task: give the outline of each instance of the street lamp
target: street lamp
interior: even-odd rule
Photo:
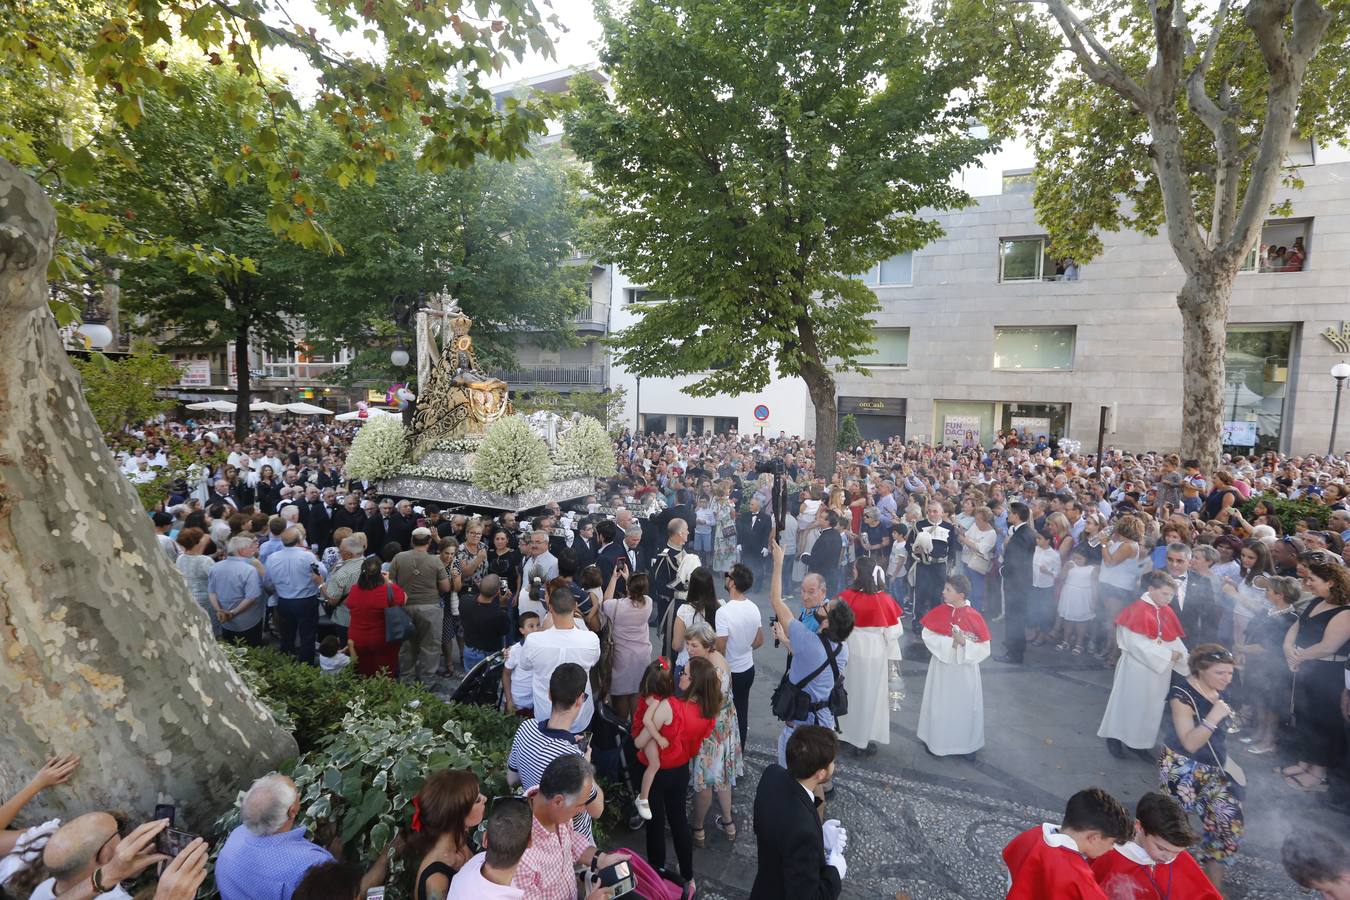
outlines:
[[[1336,394],[1328,452],[1328,456],[1333,456],[1338,424],[1340,400],[1345,381],[1350,375],[1350,366],[1343,362],[1332,367],[1330,373],[1336,382]]]
[[[395,367],[400,368],[407,366],[410,360],[410,356],[407,350],[401,346],[395,348],[390,355],[390,361]]]
[[[87,344],[90,349],[101,351],[108,347],[113,339],[112,331],[104,324],[100,322],[85,322],[80,325],[76,332]]]

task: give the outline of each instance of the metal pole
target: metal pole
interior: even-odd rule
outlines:
[[[1328,450],[1328,456],[1334,455],[1334,447],[1338,425],[1339,411],[1342,390],[1345,378],[1336,378],[1336,393],[1331,431]]]
[[[1103,466],[1104,440],[1104,436],[1106,429],[1109,407],[1101,405],[1100,410],[1097,448],[1096,467],[1099,474]]]
[[[635,376],[636,387],[635,396],[635,432],[639,435],[643,433],[640,406],[641,395],[640,394],[641,376]]]

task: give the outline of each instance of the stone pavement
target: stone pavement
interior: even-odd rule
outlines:
[[[927,663],[906,660],[902,665],[905,697],[892,715],[892,739],[873,757],[860,759],[842,754],[827,815],[840,819],[850,833],[844,897],[931,900],[1002,897],[1007,884],[999,850],[1015,833],[1042,822],[1057,822],[1068,796],[1084,787],[1101,785],[1131,807],[1140,795],[1156,786],[1156,769],[1139,759],[1115,760],[1095,735],[1113,674],[1098,663],[1050,649],[1029,648],[1025,667],[983,663],[987,743],[975,761],[931,758],[914,736]],[[1247,830],[1241,854],[1229,871],[1225,894],[1232,900],[1272,900],[1304,896],[1285,877],[1278,861],[1280,843],[1296,821],[1346,835],[1350,821],[1281,786],[1270,771],[1275,761],[1235,751],[1248,776]],[[748,896],[757,864],[751,813],[759,773],[772,761],[780,725],[769,712],[769,697],[782,672],[786,653],[768,643],[758,651],[745,775],[733,794],[738,837],[733,844],[713,826],[716,806],[709,816],[706,848],[695,851],[695,870],[701,896],[731,900]],[[644,834],[621,831],[614,839],[642,850]],[[759,601],[767,619],[768,600]],[[993,625],[996,643],[1002,626]]]

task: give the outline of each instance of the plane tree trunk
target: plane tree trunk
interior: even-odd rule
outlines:
[[[187,822],[200,825],[219,812],[249,780],[296,753],[296,745],[239,678],[213,640],[208,620],[160,549],[134,489],[120,473],[83,398],[78,377],[67,358],[47,302],[46,270],[55,240],[55,214],[36,182],[0,159],[0,338],[0,688],[6,724],[0,731],[0,796],[10,796],[51,753],[78,753],[84,761],[68,788],[43,792],[30,817],[69,816],[94,808],[147,812],[160,800],[180,804]]]

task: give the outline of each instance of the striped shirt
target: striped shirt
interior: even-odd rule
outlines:
[[[544,771],[554,759],[568,754],[583,755],[572,733],[547,727],[547,723],[530,719],[521,723],[516,732],[507,762],[508,768],[517,773],[520,779],[522,792],[530,790],[538,785]],[[588,813],[583,811],[572,819],[573,830],[587,842],[593,843],[592,821]],[[592,802],[597,796],[594,787],[586,802]]]

